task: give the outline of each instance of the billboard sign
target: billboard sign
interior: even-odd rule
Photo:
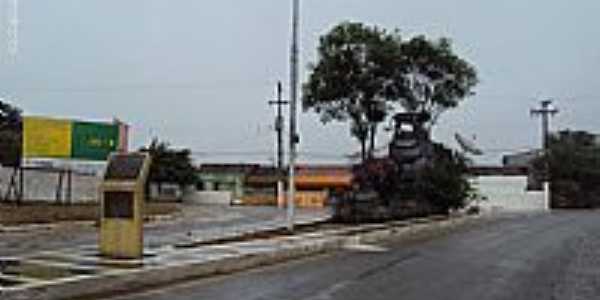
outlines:
[[[47,158],[70,159],[99,161],[107,159],[110,153],[120,150],[126,149],[127,145],[121,145],[121,141],[126,140],[122,137],[128,134],[122,130],[125,127],[118,123],[85,122],[41,117],[24,117],[23,122],[23,158]]]
[[[72,139],[72,148],[71,157],[76,159],[91,160],[106,160],[110,153],[117,151],[120,138],[119,137],[119,125],[85,122],[73,122]]]
[[[72,122],[68,120],[62,120],[37,117],[25,117],[23,121],[23,156],[26,158],[42,157],[47,158],[68,158],[71,156],[72,142]]]

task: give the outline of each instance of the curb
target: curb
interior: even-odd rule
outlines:
[[[24,233],[36,231],[48,231],[63,227],[72,226],[92,226],[96,223],[93,221],[68,221],[64,222],[60,222],[43,224],[32,224],[12,226],[4,226],[0,225],[0,233]]]
[[[393,240],[399,241],[425,238],[446,233],[466,225],[481,222],[485,218],[468,216],[441,220],[414,220],[410,222],[401,222],[356,226],[348,228],[331,230],[327,232],[284,237],[273,241],[262,240],[234,243],[233,246],[239,246],[242,251],[215,257],[206,257],[193,261],[181,261],[159,266],[127,271],[115,271],[96,276],[74,278],[48,283],[19,288],[0,289],[0,298],[4,300],[28,299],[35,300],[86,299],[142,290],[146,288],[163,286],[181,281],[231,273],[313,255],[340,250],[348,246],[366,243],[374,243]],[[224,249],[225,245],[215,245],[210,249]],[[264,247],[266,242],[268,246],[273,248]]]

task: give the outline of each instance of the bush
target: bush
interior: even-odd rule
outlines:
[[[419,172],[419,180],[417,180],[416,191],[420,198],[429,201],[436,207],[446,213],[451,209],[455,209],[464,208],[469,200],[476,197],[475,191],[468,179],[468,172],[467,159],[461,154],[446,148],[441,144],[434,144],[434,152],[432,162]]]
[[[559,208],[589,208],[600,207],[600,147],[597,143],[595,135],[582,131],[563,131],[550,136],[547,153],[533,162],[535,173],[542,174],[551,181],[552,197],[552,207]]]

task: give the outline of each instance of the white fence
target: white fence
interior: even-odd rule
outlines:
[[[40,170],[25,170],[23,175],[24,181],[24,193],[23,197],[25,201],[44,201],[51,202],[55,201],[56,197],[59,180],[59,174]],[[72,174],[72,198],[74,203],[91,202],[97,201],[98,195],[98,188],[102,179],[98,176]],[[13,172],[12,168],[0,168],[0,200],[4,197],[10,183],[10,178]],[[67,176],[63,176],[62,191],[63,202],[66,198],[67,192]]]

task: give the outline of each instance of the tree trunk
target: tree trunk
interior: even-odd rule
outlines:
[[[371,124],[370,127],[370,143],[369,158],[370,158],[374,157],[375,147],[375,143],[377,127],[377,124]]]
[[[362,162],[366,161],[366,137],[362,137],[364,138],[361,138],[361,156]]]
[[[162,196],[162,181],[159,181],[157,184],[157,195],[156,199],[160,201]]]
[[[21,205],[23,200],[24,194],[24,177],[23,170],[20,166],[20,164],[19,163],[19,167],[15,167],[15,171],[18,172],[19,176],[18,181],[18,187],[15,187],[15,189],[19,189],[17,191],[17,205]]]
[[[186,185],[184,184],[180,184],[178,185],[179,187],[180,193],[177,198],[177,202],[181,202],[182,204],[186,189]]]

